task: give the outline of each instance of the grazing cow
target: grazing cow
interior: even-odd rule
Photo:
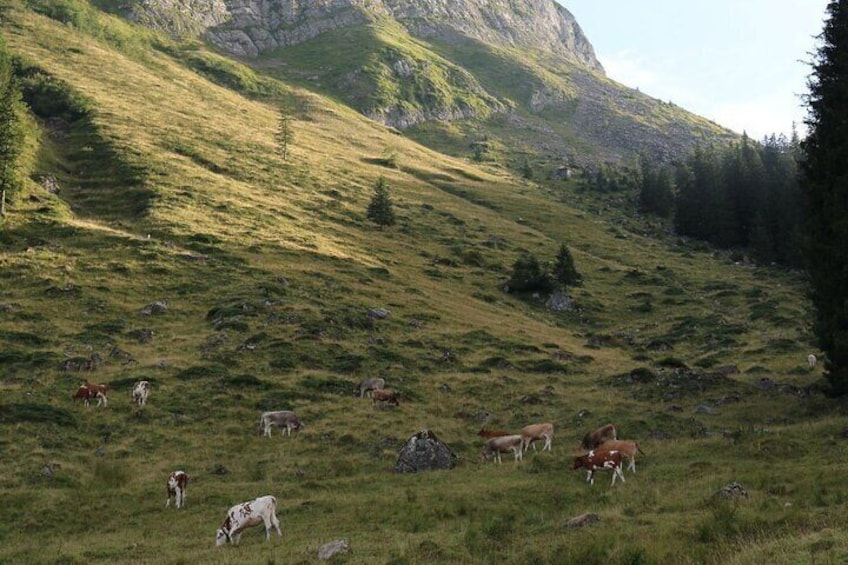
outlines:
[[[814,369],[817,363],[817,359],[815,355],[810,353],[807,357],[808,366],[810,370]]]
[[[512,435],[508,432],[503,430],[496,430],[481,428],[477,433],[478,436],[488,439],[509,435]]]
[[[133,401],[137,406],[142,407],[145,405],[149,394],[150,384],[148,380],[142,380],[135,383],[132,392],[132,397]]]
[[[620,440],[608,440],[601,444],[598,448],[599,451],[619,451],[623,457],[629,460],[629,464],[628,468],[634,473],[636,472],[635,463],[635,455],[637,451],[644,455],[644,453],[640,448],[638,441]]]
[[[613,424],[608,424],[587,433],[581,443],[581,446],[586,450],[591,450],[596,448],[605,441],[617,439],[616,430]]]
[[[521,433],[523,440],[523,450],[525,451],[532,444],[535,452],[536,450],[534,442],[541,439],[545,439],[543,450],[551,451],[551,447],[554,430],[552,423],[541,423],[528,425],[522,428]]]
[[[401,397],[401,393],[391,389],[377,389],[372,391],[372,404],[376,404],[378,402],[384,402],[388,404],[393,404],[398,407]]]
[[[83,399],[85,407],[89,407],[92,399],[97,399],[97,406],[107,406],[108,403],[107,396],[108,387],[106,385],[92,384],[87,382],[79,386],[79,387],[71,399]]]
[[[376,377],[363,380],[359,385],[359,391],[360,397],[365,397],[369,393],[376,390],[380,390],[385,388],[385,380],[382,378]]]
[[[617,451],[590,451],[586,454],[574,458],[573,469],[578,469],[583,468],[587,469],[587,480],[592,486],[594,483],[594,473],[598,470],[612,470],[613,476],[611,486],[614,485],[616,478],[620,478],[622,482],[626,482],[621,468],[622,454]]]
[[[298,430],[302,427],[302,423],[298,419],[293,411],[285,410],[277,411],[263,412],[260,417],[259,424],[259,428],[263,433],[264,436],[271,437],[271,428],[276,426],[281,429],[281,435],[283,427],[289,437],[292,430]]]
[[[216,546],[221,546],[229,542],[235,545],[239,544],[242,531],[247,528],[264,522],[266,533],[266,541],[270,541],[270,533],[272,525],[276,530],[278,537],[282,537],[276,513],[276,498],[270,495],[266,495],[251,501],[238,504],[230,508],[222,525],[216,532]]]
[[[172,472],[169,476],[166,482],[166,487],[167,497],[165,506],[170,507],[171,499],[173,497],[176,509],[184,508],[186,496],[186,488],[189,478],[187,474],[181,470]]]
[[[502,462],[501,457],[501,453],[505,453],[513,451],[516,463],[523,458],[522,453],[523,437],[517,433],[512,435],[498,436],[489,439],[480,455],[480,462],[490,459],[493,454],[500,465]]]

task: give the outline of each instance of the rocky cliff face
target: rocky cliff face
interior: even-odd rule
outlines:
[[[436,37],[442,39],[458,36],[501,46],[528,47],[564,56],[596,71],[603,72],[592,47],[572,15],[553,0],[220,0],[139,0],[130,7],[130,19],[156,26],[176,35],[201,33],[225,51],[241,57],[252,57],[277,48],[295,45],[329,31],[366,24],[381,18],[390,18],[404,25],[412,35],[424,38]]]

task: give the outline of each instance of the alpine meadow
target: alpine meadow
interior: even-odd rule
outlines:
[[[338,539],[348,542],[328,563],[667,564],[842,563],[848,560],[848,493],[843,482],[848,431],[845,400],[827,395],[807,276],[793,265],[755,260],[747,249],[681,236],[670,217],[646,212],[638,194],[640,159],[659,170],[684,162],[696,148],[746,147],[749,142],[699,116],[619,85],[604,75],[584,37],[574,35],[575,56],[516,41],[506,46],[484,27],[448,32],[423,16],[397,18],[398,2],[314,2],[315,6],[350,5],[296,43],[280,40],[258,51],[224,49],[278,33],[234,17],[228,25],[206,21],[238,3],[6,0],[0,9],[1,79],[18,89],[0,102],[5,124],[0,139],[4,209],[0,215],[0,479],[0,564],[289,564],[318,562],[319,548]],[[611,422],[619,440],[638,441],[634,471],[625,458],[619,474],[574,468],[585,434]],[[275,497],[281,537],[260,523],[215,545],[229,508],[267,495]],[[529,449],[484,455],[483,427],[519,435],[527,424],[553,424],[549,451],[542,436]],[[449,468],[405,473],[399,459],[421,437],[433,438],[451,452]],[[454,6],[501,5],[519,21],[554,2],[457,1]],[[294,411],[297,425],[264,428],[263,412]],[[165,484],[175,470],[186,473],[185,498],[177,505]],[[106,403],[76,398],[85,382],[106,386]],[[360,391],[360,382],[378,377],[397,395]],[[133,402],[133,386],[148,380],[146,403]]]

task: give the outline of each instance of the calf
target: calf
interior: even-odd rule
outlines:
[[[402,395],[397,391],[390,389],[378,389],[372,391],[372,404],[376,404],[378,402],[384,402],[388,404],[393,404],[398,407]]]
[[[640,448],[638,441],[618,440],[607,440],[598,447],[598,451],[619,451],[623,457],[629,460],[629,464],[628,468],[634,473],[636,472],[635,463],[635,455],[637,451],[644,455],[644,453]]]
[[[97,399],[97,406],[107,406],[107,392],[108,388],[106,385],[92,384],[87,382],[79,386],[79,387],[71,399],[83,399],[85,407],[89,407],[92,399]]]
[[[499,464],[502,464],[501,453],[513,451],[516,463],[523,458],[522,452],[523,439],[521,435],[515,434],[513,435],[498,436],[489,439],[480,455],[480,462],[487,460],[494,455]]]
[[[621,453],[617,451],[590,451],[586,454],[574,458],[573,469],[583,468],[587,469],[587,480],[592,486],[594,483],[594,474],[596,470],[612,470],[613,476],[611,485],[614,485],[616,478],[620,478],[622,482],[626,482],[621,469]]]
[[[187,481],[188,483],[189,477],[185,472],[181,471],[175,471],[170,474],[166,482],[166,487],[167,497],[165,506],[169,508],[172,496],[175,503],[175,507],[178,509],[182,508],[185,504]]]
[[[360,397],[364,397],[370,392],[383,389],[385,386],[385,380],[382,378],[377,377],[373,378],[366,379],[360,382],[359,387],[359,391]]]
[[[613,424],[608,424],[587,433],[582,441],[581,446],[586,450],[591,450],[596,448],[605,441],[617,439],[616,430]]]
[[[271,437],[271,428],[275,426],[281,428],[281,435],[283,427],[289,437],[292,430],[298,430],[302,427],[302,423],[298,419],[293,411],[285,410],[280,411],[275,411],[263,412],[260,417],[259,424],[259,428],[263,433],[264,436]]]
[[[142,407],[145,405],[149,394],[150,384],[148,380],[142,380],[135,383],[132,392],[132,397],[133,401],[137,406]]]
[[[251,501],[238,504],[230,508],[221,527],[216,531],[216,546],[221,546],[229,542],[235,545],[239,544],[242,531],[247,528],[264,522],[266,533],[266,541],[270,541],[270,533],[272,525],[279,537],[282,537],[276,513],[276,498],[270,495],[266,495]]]
[[[552,440],[554,431],[553,423],[541,423],[528,425],[522,428],[521,433],[523,440],[523,448],[525,452],[531,444],[535,449],[534,442],[541,439],[546,440],[542,450],[551,451]]]

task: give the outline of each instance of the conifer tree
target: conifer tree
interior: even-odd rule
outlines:
[[[551,290],[552,284],[550,276],[546,269],[532,253],[528,252],[524,252],[518,257],[513,265],[513,272],[507,284],[510,291],[521,292],[546,292]]]
[[[802,184],[806,206],[807,266],[812,288],[812,301],[815,307],[815,330],[821,349],[826,353],[825,374],[832,396],[848,395],[848,161],[845,156],[848,142],[848,0],[832,0],[827,7],[827,18],[813,64],[813,74],[809,77],[808,114],[808,136],[803,143]]]
[[[553,277],[556,282],[563,287],[580,285],[582,278],[575,266],[572,255],[568,247],[563,243],[559,249],[556,257],[553,269]]]
[[[380,176],[375,186],[372,198],[367,209],[367,218],[382,228],[394,225],[395,221],[395,215],[393,210],[393,206],[385,178]]]
[[[294,140],[293,119],[287,107],[281,106],[279,110],[278,125],[275,137],[277,144],[277,149],[284,162],[287,161],[290,146]]]

